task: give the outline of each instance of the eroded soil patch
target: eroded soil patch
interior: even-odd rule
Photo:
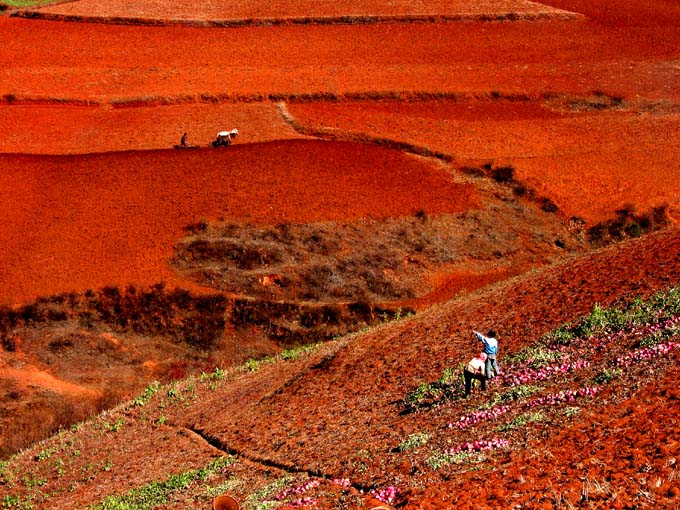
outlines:
[[[454,215],[429,215],[423,208],[414,215],[377,220],[363,219],[349,223],[329,222],[320,223],[264,225],[229,223],[203,223],[190,227],[189,235],[177,246],[173,264],[184,276],[201,285],[257,298],[330,302],[354,301],[365,302],[415,302],[427,295],[444,297],[440,288],[444,274],[460,275],[465,272],[517,274],[533,266],[545,264],[585,248],[581,239],[563,226],[559,217],[513,199],[510,192],[498,189],[492,197],[491,184],[479,182],[478,189],[483,190],[484,206]]]

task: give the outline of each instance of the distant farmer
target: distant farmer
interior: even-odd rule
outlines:
[[[483,351],[486,355],[485,372],[487,379],[491,379],[491,369],[493,366],[494,376],[499,375],[499,370],[497,362],[498,344],[495,331],[491,330],[488,332],[486,336],[478,332],[473,330],[473,333],[476,335],[477,339],[481,341],[483,345]]]
[[[187,145],[187,139],[188,135],[186,132],[182,135],[180,144],[182,147],[186,147]]]
[[[479,355],[469,361],[465,367],[463,372],[465,384],[465,398],[469,396],[473,379],[480,381],[481,390],[486,390],[486,385],[487,377],[485,371],[485,363],[487,359],[487,355],[481,352]]]

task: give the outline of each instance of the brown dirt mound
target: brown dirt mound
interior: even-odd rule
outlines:
[[[2,301],[11,303],[57,293],[131,283],[144,286],[163,280],[170,284],[178,281],[166,262],[184,227],[203,219],[235,218],[248,221],[268,223],[379,218],[413,214],[421,208],[432,214],[460,212],[476,205],[477,196],[471,185],[453,184],[447,174],[430,162],[378,147],[340,142],[293,141],[231,146],[222,150],[128,152],[77,156],[0,156],[0,191],[5,223],[0,236],[0,285]]]

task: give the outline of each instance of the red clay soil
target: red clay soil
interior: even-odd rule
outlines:
[[[223,149],[146,151],[70,156],[0,156],[0,200],[4,222],[0,237],[0,300],[11,303],[33,299],[38,296],[129,283],[144,286],[163,280],[174,285],[176,278],[166,263],[173,253],[173,245],[183,237],[182,228],[201,220],[222,218],[267,223],[357,219],[361,217],[381,218],[412,214],[425,207],[431,214],[460,212],[476,205],[476,193],[471,185],[454,184],[436,164],[388,149],[353,143],[298,140],[233,146]]]
[[[421,92],[499,92],[540,95],[547,91],[586,94],[596,90],[627,96],[639,95],[654,99],[680,97],[676,70],[680,37],[677,26],[663,19],[640,20],[640,26],[612,27],[588,21],[555,21],[545,22],[402,24],[254,27],[235,29],[204,29],[185,27],[144,27],[56,22],[0,17],[0,32],[4,44],[0,53],[0,95],[110,101],[123,98],[158,97],[228,92],[232,94],[281,94],[406,91]],[[59,52],[54,51],[55,39],[58,35]]]
[[[483,508],[510,508],[515,493],[522,493],[529,501],[551,489],[568,491],[572,503],[575,471],[572,460],[593,464],[591,477],[620,472],[625,479],[641,464],[625,462],[635,446],[617,447],[620,429],[639,435],[653,415],[665,406],[664,414],[671,420],[674,397],[661,388],[671,389],[678,369],[669,369],[668,376],[658,387],[653,378],[642,378],[638,396],[620,408],[611,403],[574,425],[557,431],[545,431],[550,440],[537,443],[543,453],[539,457],[531,446],[500,455],[488,484],[472,471],[466,479],[476,479],[472,486],[445,474],[423,473],[393,449],[410,434],[428,431],[439,437],[452,433],[441,429],[457,415],[466,413],[459,404],[446,405],[432,411],[400,416],[396,403],[422,382],[437,380],[446,367],[455,367],[478,347],[471,339],[471,329],[497,329],[505,356],[537,341],[546,332],[588,313],[596,302],[606,307],[620,299],[628,300],[680,282],[680,229],[672,229],[535,273],[509,280],[437,307],[411,321],[406,321],[381,328],[345,347],[268,396],[237,411],[231,402],[217,396],[204,407],[177,419],[249,458],[266,459],[268,463],[336,477],[346,477],[366,486],[408,483],[409,476],[419,475],[427,489],[412,488],[407,508],[449,508],[458,500],[468,509],[467,494]],[[678,429],[654,420],[653,439],[639,446],[656,470],[677,450]],[[612,482],[613,489],[626,493],[622,498],[634,498],[621,476]],[[590,450],[580,451],[586,434],[601,439],[602,444],[588,442]],[[655,456],[655,446],[666,443],[674,446]],[[532,480],[523,485],[517,483],[522,472]],[[599,468],[589,456],[599,457],[604,463]],[[659,363],[661,372],[673,363]],[[476,439],[461,434],[462,441]]]
[[[397,103],[393,102],[295,103],[288,105],[288,111],[305,129],[342,138],[344,132],[356,138],[382,138],[398,140],[452,155],[459,162],[511,164],[516,168],[515,176],[543,196],[550,197],[566,217],[579,216],[592,223],[611,218],[616,210],[627,204],[633,204],[641,212],[663,204],[668,205],[676,216],[680,218],[680,184],[676,178],[680,148],[680,140],[674,133],[680,132],[680,114],[665,112],[660,104],[654,112],[645,112],[636,106],[601,112],[569,111],[566,107],[570,102],[576,105],[598,100],[597,95],[589,98],[554,98],[545,102],[491,100],[437,101]]]
[[[229,372],[221,379],[194,380],[159,392],[150,404],[111,411],[98,421],[80,425],[80,431],[62,434],[13,458],[5,468],[11,473],[43,478],[50,508],[81,508],[145,484],[205,466],[211,458],[228,452],[237,455],[235,467],[172,494],[162,508],[169,510],[209,504],[208,491],[224,485],[242,502],[284,475],[303,480],[311,475],[327,485],[332,478],[350,478],[354,489],[396,485],[400,491],[400,508],[414,509],[481,508],[552,508],[556,502],[576,504],[584,493],[583,508],[674,508],[680,496],[674,486],[679,428],[671,426],[677,418],[677,352],[636,373],[628,386],[602,390],[600,398],[578,403],[580,413],[576,417],[553,416],[551,428],[530,427],[510,433],[527,440],[490,453],[486,463],[460,466],[457,470],[433,470],[423,465],[423,456],[435,445],[441,448],[496,433],[496,423],[457,433],[445,425],[479,405],[482,399],[454,402],[429,411],[400,416],[397,402],[421,382],[437,380],[445,367],[454,367],[476,349],[470,329],[498,329],[504,357],[534,342],[543,334],[590,311],[595,302],[607,306],[618,300],[644,296],[680,281],[680,229],[671,229],[502,283],[441,305],[415,318],[385,325],[365,334],[326,344],[309,358],[266,366],[255,372]],[[410,434],[425,432],[433,437],[422,453],[397,452],[394,448]],[[357,504],[342,503],[326,491],[317,508],[364,508]],[[23,495],[33,489],[17,482],[8,494]],[[56,476],[54,464],[60,458],[69,462],[64,474]],[[38,460],[39,452],[52,452],[49,462]],[[213,448],[192,429],[212,440]],[[120,421],[119,431],[110,430],[112,424]]]
[[[81,0],[48,6],[33,10],[40,13],[101,18],[160,20],[269,20],[342,18],[407,17],[434,16],[461,18],[489,17],[494,18],[512,15],[516,18],[554,17],[571,15],[548,6],[526,0],[488,0],[472,2],[461,0],[437,0],[425,2],[402,0],[379,2],[375,0],[362,0],[350,2],[339,2],[331,0],[276,0],[265,3],[254,0],[243,0],[231,2],[224,0],[211,0],[197,5],[171,0],[137,2],[132,6],[123,0],[109,1],[106,5],[90,0]]]
[[[303,137],[285,123],[272,103],[232,103],[228,104],[198,104],[160,105],[118,108],[112,108],[108,105],[87,107],[82,106],[46,104],[40,105],[0,104],[0,129],[4,134],[0,141],[0,153],[57,154],[80,154],[132,150],[144,150],[170,148],[179,143],[183,133],[188,132],[187,144],[207,147],[218,131],[239,128],[239,136],[235,143],[242,144]]]

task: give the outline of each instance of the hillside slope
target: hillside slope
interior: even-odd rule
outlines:
[[[308,355],[292,356],[290,361],[252,366],[246,371],[217,372],[164,388],[150,387],[145,396],[18,455],[2,466],[1,488],[5,501],[33,503],[33,508],[81,508],[155,481],[167,492],[156,508],[208,507],[213,496],[226,489],[251,508],[291,507],[293,494],[315,494],[315,508],[362,508],[367,492],[405,508],[511,508],[550,508],[579,503],[586,508],[672,508],[678,504],[676,459],[680,437],[672,423],[677,419],[677,316],[680,306],[653,315],[669,338],[664,354],[617,369],[618,360],[640,354],[640,332],[634,329],[579,338],[563,345],[562,354],[572,365],[528,384],[512,382],[521,364],[517,355],[551,330],[589,313],[597,302],[606,307],[649,295],[680,283],[680,231],[677,227],[494,285],[436,307],[418,317],[383,325],[368,332],[325,344]],[[420,383],[436,381],[447,367],[455,369],[479,349],[470,339],[470,329],[497,328],[503,347],[501,363],[505,378],[471,400],[461,400],[456,382],[451,399],[410,413],[401,405]],[[541,412],[525,426],[518,426],[522,413],[498,405],[509,395],[515,395],[508,405]],[[97,508],[147,508],[139,502],[130,507],[111,499]],[[426,445],[407,450],[405,438],[424,437]],[[459,427],[462,417],[478,416],[471,426]],[[479,449],[499,447],[488,451],[466,451],[468,441]],[[181,473],[188,482],[170,490]],[[493,422],[502,412],[514,420],[503,422]],[[227,455],[218,469],[210,460]]]

